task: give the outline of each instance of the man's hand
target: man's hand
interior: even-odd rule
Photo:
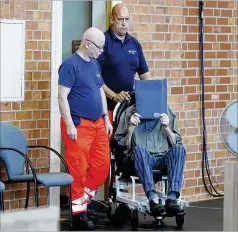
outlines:
[[[112,126],[109,118],[107,114],[105,117],[104,115],[105,126],[107,135],[110,136],[112,135],[113,131],[113,127]]]
[[[121,91],[121,92],[115,95],[113,99],[113,101],[117,102],[115,103],[122,102],[125,100],[129,102],[130,102],[131,98],[129,94],[129,92]]]
[[[129,124],[129,126],[133,126],[136,127],[140,122],[140,118],[141,116],[139,114],[135,113],[131,116]]]
[[[163,126],[168,127],[169,125],[169,119],[168,115],[163,113],[163,114],[160,115],[160,121]]]
[[[77,141],[77,129],[74,127],[67,127],[67,133],[70,139],[75,140],[73,141]]]

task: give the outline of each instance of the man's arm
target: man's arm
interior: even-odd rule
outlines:
[[[128,150],[130,150],[131,146],[131,140],[133,132],[137,125],[139,125],[140,121],[140,117],[141,117],[139,114],[135,113],[131,116],[130,121],[128,127],[128,131],[126,136],[125,139],[125,144]]]
[[[122,91],[121,92],[117,94],[104,84],[103,87],[103,89],[107,97],[117,103],[117,102],[121,102],[125,100],[129,102],[130,100],[130,96],[128,92]]]
[[[169,126],[168,126],[164,128],[169,141],[171,145],[172,146],[176,144],[176,137],[174,133],[172,131]]]
[[[151,73],[149,71],[143,74],[141,74],[139,75],[140,79],[145,80],[151,80]]]
[[[169,141],[171,145],[172,146],[176,144],[176,137],[174,133],[172,131],[169,126],[169,118],[167,114],[161,114],[161,116],[160,120],[161,124],[162,124],[167,136]]]
[[[112,134],[113,129],[109,119],[107,104],[106,97],[102,86],[100,89],[100,92],[102,100],[103,112],[105,123],[106,130],[108,135],[111,136]]]
[[[102,87],[104,91],[106,96],[110,99],[112,100],[115,95],[117,94],[109,88],[104,84]]]
[[[58,99],[59,107],[62,118],[63,118],[67,128],[67,132],[70,138],[74,140],[77,140],[77,131],[75,127],[70,113],[70,109],[69,105],[68,100],[67,98],[70,91],[70,88],[60,85],[58,87]]]
[[[131,125],[128,127],[128,131],[127,134],[125,138],[125,145],[128,151],[129,149],[130,151],[131,145],[131,140],[133,132],[135,128],[136,127]]]

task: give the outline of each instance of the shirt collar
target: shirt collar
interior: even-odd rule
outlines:
[[[109,31],[109,33],[112,39],[117,40],[119,40],[114,33],[111,28],[110,26]],[[126,33],[126,35],[124,41],[130,40],[131,36],[130,37],[129,33]]]

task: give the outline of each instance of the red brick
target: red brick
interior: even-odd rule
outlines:
[[[203,2],[205,3],[204,6],[207,7],[216,8],[217,6],[217,1],[210,0]]]
[[[226,25],[226,26],[221,27],[221,33],[231,33],[231,27]]]
[[[205,25],[216,25],[216,18],[209,18],[205,17],[204,22]]]
[[[218,8],[228,8],[229,4],[229,1],[220,0],[222,1],[218,1]]]
[[[140,5],[137,6],[136,4],[135,7],[135,12],[139,14],[140,13],[144,14],[148,14],[148,10],[149,10],[148,6]],[[133,13],[134,11],[132,12],[131,10],[128,12]]]
[[[5,103],[0,103],[0,112],[5,111],[10,111],[11,109],[11,103],[9,102]]]
[[[212,43],[205,43],[204,46],[204,51],[207,50],[212,50]],[[197,51],[199,48],[198,46],[198,48]],[[199,44],[198,45],[199,47]]]
[[[205,108],[209,109],[213,109],[214,107],[214,102],[205,102]]]
[[[226,102],[216,102],[215,104],[215,108],[225,108],[226,106]]]
[[[15,112],[1,112],[0,117],[1,121],[11,121],[15,119]]]
[[[220,77],[220,79],[219,83],[222,84],[230,84],[230,78],[228,77]]]
[[[189,24],[187,25],[192,24],[197,24],[198,22],[198,21],[197,17],[185,17],[185,24]]]
[[[231,44],[227,43],[221,43],[220,46],[220,50],[230,50],[231,48]]]
[[[200,83],[200,82],[199,78],[188,78],[188,85],[196,85]],[[189,91],[189,89],[192,89],[188,87],[187,91]],[[193,90],[197,90],[195,89],[193,88]],[[185,90],[186,92],[186,89]]]
[[[192,187],[197,186],[197,179],[188,179],[190,180],[185,180],[185,187],[187,188],[188,187]]]
[[[205,41],[209,41],[212,42],[216,41],[216,35],[205,35]]]
[[[183,87],[171,87],[171,94],[182,94],[183,92]]]
[[[189,7],[197,7],[198,6],[198,2],[194,1],[191,1],[187,0],[186,2],[186,6]]]
[[[217,24],[220,25],[228,25],[228,18],[218,18],[217,20]]]
[[[199,95],[188,95],[187,98],[188,102],[194,102],[199,101]]]
[[[206,85],[204,88],[205,90],[205,92],[215,92],[215,86]]]
[[[198,35],[194,34],[188,34],[185,36],[185,40],[188,41],[198,41]]]
[[[199,43],[188,43],[188,50],[199,50]]]
[[[227,69],[218,69],[217,71],[217,75],[220,76],[226,76],[227,74]]]
[[[216,91],[219,92],[226,92],[227,90],[227,86],[225,85],[217,85],[216,87]]]
[[[230,100],[231,98],[231,97],[230,93],[226,93],[228,94],[219,94],[219,100]]]

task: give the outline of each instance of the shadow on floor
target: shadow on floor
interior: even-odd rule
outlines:
[[[210,200],[191,203],[189,208],[186,208],[186,212],[184,225],[181,231],[223,231],[223,199],[216,199],[214,200]],[[138,231],[143,230],[148,231],[152,230],[167,231],[174,231],[178,230],[176,226],[175,218],[164,218],[164,226],[160,228],[156,226],[154,218],[147,215],[145,219],[143,214],[139,214],[139,226]],[[107,218],[105,214],[101,214],[100,219],[96,227],[96,231],[127,231],[131,229],[130,224],[130,220],[121,227],[114,227],[109,223]],[[63,219],[61,222],[60,229],[62,231],[68,230],[68,221]]]

